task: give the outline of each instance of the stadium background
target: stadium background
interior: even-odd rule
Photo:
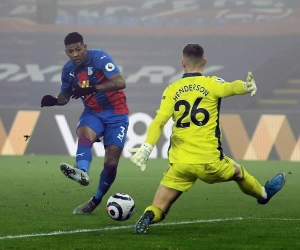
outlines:
[[[245,79],[248,71],[252,71],[259,87],[256,97],[244,96],[223,99],[221,120],[223,133],[223,147],[226,154],[237,159],[254,160],[278,159],[283,160],[300,161],[299,97],[300,93],[300,2],[296,0],[285,1],[281,0],[205,0],[199,1],[135,0],[121,1],[91,0],[87,1],[71,0],[3,0],[0,4],[0,85],[0,155],[74,155],[76,146],[75,128],[82,109],[82,102],[73,100],[65,107],[40,108],[40,101],[43,95],[48,94],[57,95],[60,84],[60,69],[68,59],[64,53],[63,39],[68,32],[77,31],[83,35],[89,48],[106,50],[120,67],[127,83],[125,91],[130,109],[130,126],[123,156],[130,157],[127,149],[143,142],[147,127],[155,115],[164,88],[173,81],[181,77],[183,72],[180,64],[182,47],[187,43],[194,42],[203,45],[208,63],[204,73],[208,75],[216,75],[230,81],[237,79]],[[165,158],[171,127],[169,123],[152,156]],[[101,143],[94,146],[94,154],[98,156],[104,155]],[[31,136],[27,141],[26,135]]]

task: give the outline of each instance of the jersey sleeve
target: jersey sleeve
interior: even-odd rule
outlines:
[[[66,94],[71,92],[72,90],[72,82],[71,84],[70,79],[69,72],[65,69],[67,68],[63,68],[62,70],[61,79],[61,87],[60,91],[62,94]]]
[[[112,76],[116,74],[120,73],[120,70],[113,60],[112,58],[107,52],[98,50],[94,57],[94,59],[96,63],[96,67],[102,71],[104,73],[105,77],[109,79]]]
[[[162,132],[163,128],[170,118],[172,116],[174,108],[174,101],[173,101],[171,93],[172,93],[170,86],[164,90],[161,101],[160,106],[160,107],[157,111],[157,115],[149,126],[147,133],[146,141],[145,142],[152,144],[150,145],[155,145],[160,137]]]
[[[216,97],[221,98],[227,97],[235,95],[243,95],[249,93],[246,91],[245,82],[241,80],[236,80],[232,82],[227,82],[221,78],[215,76],[211,78],[210,82],[210,86],[212,86],[213,93]]]
[[[165,125],[168,121],[170,117],[161,114],[157,114],[156,116],[149,126],[147,133],[147,136],[145,142],[148,143],[149,143],[154,146],[156,144],[160,137],[162,132]]]
[[[157,111],[157,114],[161,114],[166,116],[171,117],[174,111],[174,105],[175,101],[173,99],[172,90],[171,86],[173,85],[169,85],[164,91],[162,95],[161,104],[160,102],[160,107]]]

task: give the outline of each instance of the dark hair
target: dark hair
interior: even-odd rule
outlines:
[[[64,42],[65,46],[72,44],[80,43],[83,44],[83,36],[81,35],[77,32],[73,32],[71,33],[70,33],[65,37]]]
[[[183,49],[183,55],[188,57],[191,58],[203,58],[204,54],[204,50],[203,47],[198,44],[187,44]]]

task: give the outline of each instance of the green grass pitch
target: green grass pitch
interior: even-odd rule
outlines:
[[[90,176],[91,182],[89,186],[83,187],[63,176],[59,169],[59,164],[64,161],[73,164],[75,158],[58,156],[1,156],[0,161],[0,190],[1,194],[0,213],[0,249],[18,249],[22,250],[33,249],[73,250],[110,249],[198,249],[205,250],[234,249],[281,250],[300,249],[300,182],[299,178],[300,170],[300,163],[274,161],[240,162],[243,166],[263,184],[270,178],[280,171],[285,171],[287,178],[286,183],[282,190],[267,204],[263,206],[257,204],[255,199],[242,193],[234,182],[210,185],[198,181],[188,192],[184,193],[172,208],[166,219],[162,222],[151,226],[147,235],[134,235],[132,227],[147,205],[150,205],[163,173],[167,168],[167,159],[149,160],[146,171],[142,172],[127,159],[121,159],[119,166],[117,179],[98,208],[89,216],[77,216],[72,214],[73,208],[87,201],[94,193],[98,183],[98,179],[103,163],[103,159],[95,157],[92,164]],[[113,221],[106,213],[105,208],[106,199],[117,191],[127,193],[135,199],[136,209],[134,214],[128,221],[122,222]]]

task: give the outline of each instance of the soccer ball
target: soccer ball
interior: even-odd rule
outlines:
[[[133,214],[135,209],[135,205],[134,201],[128,194],[122,193],[116,193],[109,198],[106,205],[106,210],[109,216],[113,219],[119,221],[124,221],[129,219]]]

